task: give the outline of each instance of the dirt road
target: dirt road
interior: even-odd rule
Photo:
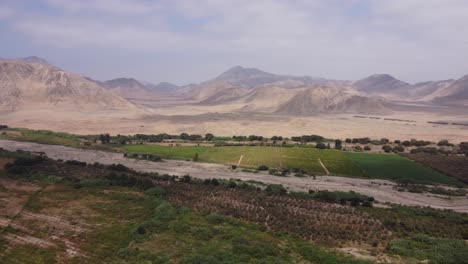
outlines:
[[[295,177],[282,177],[274,176],[264,173],[250,173],[237,170],[233,171],[230,166],[225,165],[173,160],[166,160],[162,162],[153,162],[126,158],[121,154],[101,151],[77,149],[73,148],[55,145],[47,145],[25,142],[21,142],[6,140],[0,140],[0,147],[12,151],[20,150],[42,152],[52,159],[73,160],[77,160],[89,163],[98,162],[104,164],[117,164],[119,163],[138,171],[149,172],[157,172],[161,174],[182,175],[189,174],[190,176],[203,179],[208,178],[219,178],[228,179],[232,178],[244,180],[253,180],[263,182],[269,184],[281,184],[292,190],[299,191],[318,190],[341,191],[353,191],[374,197],[377,201],[416,206],[430,206],[434,208],[449,209],[460,212],[468,212],[468,201],[467,197],[450,197],[438,195],[403,192],[399,192],[393,189],[395,183],[384,180],[374,180],[350,178],[331,176],[317,176],[315,180],[310,177],[301,178]]]

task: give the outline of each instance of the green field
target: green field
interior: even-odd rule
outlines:
[[[13,129],[8,129],[9,133],[7,133],[0,135],[0,139],[4,139],[22,141],[33,142],[43,144],[61,145],[73,147],[78,147],[80,142],[79,137],[75,135],[66,133],[49,131],[50,130],[33,130],[21,128],[15,128]]]
[[[351,153],[348,152],[344,154],[359,166],[372,178],[376,178],[396,180],[411,180],[417,183],[432,184],[437,183],[442,184],[457,185],[462,184],[461,182],[429,168],[423,166],[413,161],[398,155],[381,154]]]
[[[172,147],[156,145],[128,145],[123,147],[129,153],[142,153],[157,154],[163,157],[179,159],[190,160],[198,153],[200,162],[218,163],[232,165],[237,165],[242,154],[243,156],[240,166],[248,168],[256,168],[261,165],[265,165],[271,168],[287,168],[291,169],[295,168],[302,169],[311,174],[324,175],[325,172],[317,160],[321,159],[331,174],[361,177],[366,177],[367,175],[345,155],[342,152],[334,150],[321,150],[313,148],[297,147],[273,147],[251,146],[230,146],[222,147],[190,146]]]

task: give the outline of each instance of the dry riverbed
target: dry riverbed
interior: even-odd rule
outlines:
[[[6,140],[0,140],[0,148],[12,151],[21,150],[35,152],[43,152],[52,159],[77,160],[89,163],[116,164],[122,164],[137,171],[150,172],[156,172],[161,174],[182,175],[188,174],[193,177],[203,179],[210,178],[252,180],[270,184],[281,184],[291,190],[298,191],[318,190],[341,191],[353,191],[373,197],[380,203],[386,202],[414,206],[428,206],[441,209],[450,209],[460,212],[468,212],[468,197],[452,197],[422,193],[424,194],[394,191],[395,183],[385,180],[375,180],[328,176],[306,177],[302,178],[294,177],[282,177],[274,176],[264,173],[253,173],[234,170],[225,165],[174,160],[165,160],[161,162],[155,162],[126,158],[122,154],[100,151],[79,149],[55,145],[47,145]]]

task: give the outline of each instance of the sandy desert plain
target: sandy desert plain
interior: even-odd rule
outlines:
[[[80,134],[94,134],[110,132],[114,134],[157,134],[161,133],[178,134],[182,133],[197,134],[213,133],[218,136],[249,135],[254,134],[269,137],[277,135],[288,137],[309,134],[323,135],[328,138],[364,137],[408,140],[413,138],[434,141],[445,139],[455,142],[468,141],[468,126],[436,124],[427,122],[448,122],[468,124],[468,107],[457,107],[416,104],[407,105],[403,102],[395,102],[394,107],[399,110],[391,114],[385,115],[343,113],[311,116],[289,116],[267,113],[236,111],[243,105],[224,105],[210,106],[200,105],[192,101],[177,100],[170,102],[175,98],[162,98],[151,102],[138,100],[133,101],[145,107],[143,114],[120,113],[115,111],[107,111],[89,112],[85,110],[81,111],[66,112],[43,109],[35,109],[2,114],[2,121],[13,127],[25,127],[33,129],[43,129]],[[383,119],[390,119],[411,120],[412,122],[389,120]]]

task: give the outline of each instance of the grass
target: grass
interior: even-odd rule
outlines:
[[[452,178],[441,173],[421,165],[402,156],[390,154],[379,154],[353,153],[347,152],[345,155],[363,169],[371,178],[384,179],[388,179],[398,181],[403,181],[407,180],[412,181],[415,183],[430,184],[464,185],[459,180]]]
[[[419,260],[429,260],[429,263],[439,264],[453,264],[468,263],[468,244],[462,240],[444,239],[438,239],[422,234],[418,234],[409,239],[403,239],[391,241],[388,247],[388,252],[392,254],[396,254],[401,256],[412,257]]]
[[[157,145],[126,145],[122,147],[129,153],[140,153],[157,154],[165,158],[192,160],[194,156],[198,153],[198,160],[204,162],[217,163],[231,165],[236,165],[243,154],[243,158],[240,166],[247,168],[256,168],[261,165],[265,165],[271,168],[296,168],[301,169],[310,174],[321,175],[326,174],[318,161],[319,157],[332,174],[338,175],[362,177],[368,176],[346,156],[342,152],[334,150],[321,150],[313,148],[297,147],[274,147],[252,146],[229,146],[219,147],[197,146],[189,146],[173,147]]]
[[[31,197],[27,203],[35,202],[41,205],[35,213],[56,216],[73,221],[79,221],[88,223],[86,232],[77,234],[73,241],[79,242],[79,248],[87,257],[66,258],[66,263],[303,263],[307,261],[314,263],[367,263],[289,236],[275,234],[266,231],[260,226],[220,215],[196,213],[187,208],[174,205],[165,200],[164,195],[156,195],[152,192],[139,196],[130,194],[139,190],[122,187],[86,187],[78,189],[60,183],[54,184]],[[2,234],[13,231],[21,235],[22,230],[13,230],[0,233],[0,257],[4,263],[54,263],[63,262],[65,246],[42,248],[33,245],[19,244],[9,247],[1,240]],[[28,228],[30,235],[47,239],[47,232],[54,232],[53,223],[31,222],[26,217],[14,220],[19,224]],[[72,233],[54,235],[68,239],[74,237]]]
[[[7,129],[11,133],[7,133],[0,135],[0,139],[5,139],[21,141],[33,142],[42,144],[46,144],[61,145],[73,147],[78,147],[80,142],[78,136],[66,133],[49,131],[50,130],[34,130],[22,128]]]

